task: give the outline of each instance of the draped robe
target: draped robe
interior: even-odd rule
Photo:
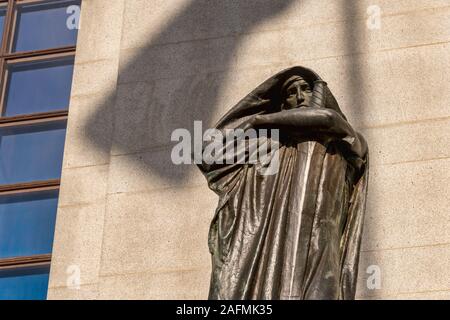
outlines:
[[[359,157],[350,151],[349,146],[355,137],[322,137],[321,133],[312,131],[309,135],[299,137],[281,128],[279,148],[270,150],[270,157],[278,156],[278,170],[273,174],[261,174],[261,167],[268,164],[235,163],[231,164],[210,164],[202,163],[199,167],[207,179],[209,187],[219,195],[219,202],[209,231],[209,248],[212,255],[212,272],[209,299],[353,299],[355,294],[358,263],[368,177],[368,156]],[[249,116],[277,112],[281,103],[280,91],[284,82],[293,75],[300,75],[312,84],[321,78],[311,70],[301,67],[294,67],[283,71],[267,80],[230,110],[218,123],[215,128],[222,131],[240,127]],[[341,112],[331,92],[326,88],[322,98],[323,107]],[[254,143],[260,143],[262,138],[257,137]]]

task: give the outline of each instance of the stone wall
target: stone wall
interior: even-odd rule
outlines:
[[[450,0],[285,0],[170,0],[83,0],[81,29],[79,35],[49,289],[49,299],[202,299],[207,297],[210,268],[207,234],[218,198],[206,187],[205,180],[194,166],[174,166],[170,160],[170,133],[177,128],[192,128],[194,120],[202,120],[205,128],[210,126],[227,110],[266,78],[289,66],[302,65],[312,68],[326,80],[352,124],[364,133],[370,145],[371,178],[361,261],[358,298],[450,298],[450,217],[449,212],[450,142]],[[372,265],[379,266],[381,273],[381,288],[372,290],[367,287],[367,268]],[[380,26],[373,19],[377,8],[381,8]],[[74,280],[79,269],[81,282],[78,289]]]

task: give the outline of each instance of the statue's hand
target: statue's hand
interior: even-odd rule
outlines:
[[[238,128],[239,129],[244,129],[242,130],[246,131],[250,129],[254,129],[257,124],[257,116],[251,116],[251,117],[242,123]]]

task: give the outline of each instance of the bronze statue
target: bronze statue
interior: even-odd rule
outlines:
[[[206,177],[210,188],[219,195],[219,203],[210,227],[209,242],[213,268],[209,295],[209,299],[354,299],[355,294],[359,255],[368,179],[368,149],[364,138],[350,126],[325,82],[313,71],[302,67],[293,67],[279,73],[265,81],[229,111],[218,123],[215,128],[221,132],[231,129],[279,129],[279,148],[269,147],[269,152],[278,156],[278,170],[273,174],[260,174],[261,165],[246,162],[230,163],[203,163],[198,165]],[[255,141],[272,138],[256,136]],[[225,157],[229,149],[224,148]]]

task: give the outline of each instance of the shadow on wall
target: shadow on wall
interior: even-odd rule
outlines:
[[[248,0],[244,1],[202,0],[192,0],[173,17],[168,20],[161,31],[150,39],[148,45],[121,51],[121,67],[116,91],[104,100],[86,124],[85,131],[89,140],[100,153],[109,153],[112,148],[112,155],[129,155],[124,162],[132,162],[129,167],[140,169],[141,173],[158,179],[169,184],[179,184],[188,181],[194,167],[172,165],[169,152],[174,143],[170,141],[171,133],[178,128],[185,128],[192,132],[194,120],[201,120],[204,128],[211,127],[218,118],[217,108],[219,95],[228,73],[232,72],[233,64],[237,61],[236,52],[245,36],[256,27],[288,10],[301,9],[306,0]],[[344,72],[351,74],[351,108],[345,108],[352,114],[362,114],[365,95],[361,94],[364,87],[361,71],[365,66],[359,55],[352,55],[352,62]],[[349,53],[359,52],[362,45],[361,22],[355,19],[346,24],[345,39],[335,41],[344,41]],[[360,10],[353,0],[342,0],[342,15],[346,17],[356,17]],[[227,108],[231,108],[236,101],[230,101]]]
[[[259,24],[289,9],[289,5],[299,0],[260,0],[246,1],[194,0],[189,3],[174,17],[166,23],[164,29],[143,48],[122,50],[121,61],[127,55],[128,63],[122,66],[119,75],[117,93],[107,97],[87,123],[84,129],[90,141],[100,153],[110,152],[111,146],[113,155],[130,154],[125,161],[132,162],[130,167],[140,170],[167,183],[182,183],[188,181],[189,169],[185,166],[173,166],[170,160],[170,148],[175,144],[170,141],[172,131],[177,128],[186,128],[192,132],[194,120],[202,120],[204,128],[211,126],[217,101],[225,73],[229,70],[243,36]]]
[[[353,116],[352,118],[364,119],[363,113],[365,109],[367,95],[365,91],[366,86],[365,79],[365,70],[367,62],[364,59],[362,53],[366,47],[366,36],[365,21],[357,20],[364,16],[367,4],[360,2],[355,3],[355,0],[345,0],[341,2],[343,5],[341,11],[342,16],[348,19],[348,23],[345,23],[344,37],[342,40],[345,45],[347,54],[351,55],[351,61],[345,71],[350,76],[348,78],[350,82],[348,88],[350,89],[348,93],[350,96],[348,100],[349,102],[348,110],[349,116]],[[353,123],[353,125],[359,126],[361,124]]]
[[[343,41],[345,45],[346,51],[351,57],[350,62],[345,71],[349,76],[348,93],[349,108],[347,108],[349,117],[355,119],[364,119],[364,111],[367,105],[366,78],[366,62],[362,53],[366,47],[366,42],[367,36],[364,21],[358,21],[358,17],[363,17],[366,10],[366,5],[360,2],[356,3],[352,0],[344,0],[342,3],[341,14],[349,19],[345,26]],[[356,294],[357,299],[370,294],[366,284],[367,280],[366,263],[360,259],[358,274],[358,288]],[[373,228],[368,227],[365,222],[363,233],[363,239],[372,239]],[[366,254],[365,259],[372,262],[374,258],[372,254]],[[361,126],[361,123],[353,123],[354,126]],[[364,242],[360,247],[364,249]],[[369,172],[369,184],[370,182],[370,170]],[[370,184],[369,191],[368,196],[370,196]],[[367,221],[367,211],[365,220]]]

